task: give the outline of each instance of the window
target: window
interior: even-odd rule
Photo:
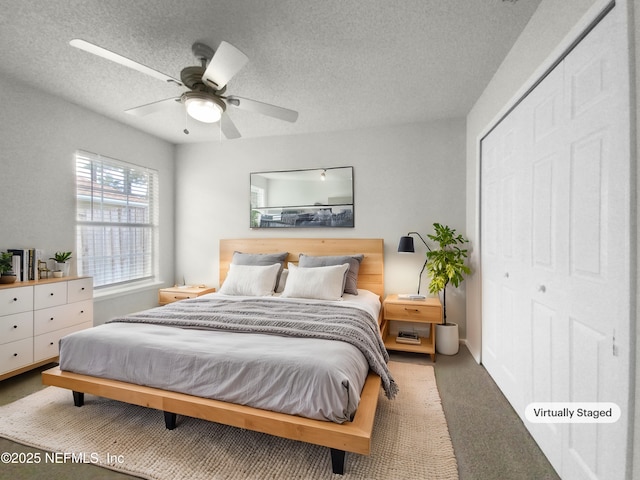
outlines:
[[[76,152],[77,267],[79,275],[92,276],[96,288],[134,281],[153,279],[157,271],[158,203],[158,171],[130,164],[92,153]]]
[[[253,207],[254,205],[263,206],[265,205],[265,189],[251,184],[250,196],[251,194],[251,201],[250,205]],[[260,227],[260,212],[252,208],[251,212],[250,227]]]
[[[265,196],[265,189],[251,184],[251,206],[258,206],[262,207],[266,205]]]

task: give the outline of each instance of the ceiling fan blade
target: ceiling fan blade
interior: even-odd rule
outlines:
[[[181,106],[180,97],[175,97],[173,98],[165,99],[129,109],[124,112],[136,116],[144,116],[165,110],[172,107],[175,103],[176,106]]]
[[[258,113],[276,118],[293,123],[298,119],[298,112],[292,110],[253,100],[235,96],[226,97],[227,103],[237,108]]]
[[[229,43],[222,41],[219,46],[209,64],[202,77],[206,85],[216,90],[222,89],[235,74],[248,62],[248,58],[245,54]]]
[[[223,133],[227,139],[236,139],[241,137],[240,133],[231,119],[228,114],[224,113],[221,118],[221,122],[220,127]]]
[[[85,51],[92,54],[102,57],[106,59],[148,75],[168,83],[172,83],[178,86],[184,86],[179,80],[130,59],[81,39],[74,39],[69,42],[71,46]]]

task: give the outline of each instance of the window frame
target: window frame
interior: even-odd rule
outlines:
[[[75,152],[76,216],[76,253],[78,274],[93,277],[95,290],[104,290],[137,284],[157,283],[159,274],[159,172],[151,168],[79,149]],[[110,178],[107,173],[115,173]]]

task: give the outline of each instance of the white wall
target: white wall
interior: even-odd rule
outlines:
[[[432,222],[446,223],[464,234],[465,220],[465,128],[463,118],[436,122],[373,129],[294,136],[247,139],[195,145],[182,145],[177,148],[176,195],[177,220],[176,227],[176,279],[191,284],[218,285],[218,240],[222,238],[271,237],[368,237],[383,238],[385,242],[385,287],[387,292],[416,292],[418,274],[424,262],[426,249],[416,237],[416,247],[420,253],[413,255],[397,254],[399,237],[410,231],[419,231],[423,237],[432,232]],[[337,229],[249,229],[249,172],[330,167],[334,166],[354,166],[355,228]],[[464,337],[464,289],[448,292],[448,319],[461,323],[461,336]],[[427,293],[428,280],[425,275],[422,292]]]
[[[160,269],[163,278],[173,282],[174,160],[174,146],[168,143],[96,114],[60,99],[0,77],[0,103],[2,110],[0,117],[0,212],[0,251],[9,248],[42,248],[48,256],[59,250],[75,252],[75,172],[74,151],[80,149],[135,163],[160,170],[161,228],[160,248],[163,253]],[[94,323],[102,323],[113,315],[151,307],[157,304],[157,287],[118,298],[105,299],[95,298]],[[75,257],[71,269],[75,274]]]

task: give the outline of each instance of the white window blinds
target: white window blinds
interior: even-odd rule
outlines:
[[[158,171],[130,164],[96,154],[79,151],[76,155],[77,262],[78,274],[92,276],[96,288],[128,282],[154,278],[157,264],[158,196]]]

